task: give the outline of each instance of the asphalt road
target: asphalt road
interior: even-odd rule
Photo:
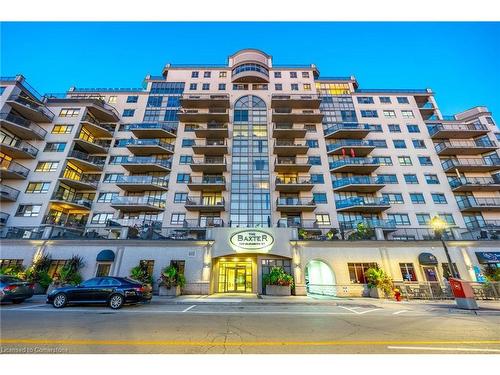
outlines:
[[[231,303],[155,303],[125,307],[117,311],[102,306],[73,306],[58,310],[37,300],[19,305],[4,305],[0,306],[1,353],[242,353],[421,353],[500,354],[500,312],[492,309],[478,315],[425,305],[384,305],[368,303],[336,302],[319,304]]]

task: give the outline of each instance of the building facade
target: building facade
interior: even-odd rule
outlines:
[[[360,89],[355,77],[322,77],[316,65],[292,66],[275,65],[270,55],[258,50],[246,49],[229,56],[227,65],[165,66],[161,76],[146,76],[143,89],[69,89],[66,93],[39,95],[21,76],[1,78],[0,126],[2,267],[13,263],[29,265],[36,254],[49,253],[53,259],[52,276],[73,253],[85,257],[84,278],[105,274],[126,276],[140,260],[148,260],[156,280],[164,267],[174,263],[188,278],[184,293],[264,292],[262,278],[276,264],[294,276],[297,295],[334,285],[335,295],[358,295],[366,291],[364,271],[375,264],[388,272],[394,280],[440,282],[450,272],[442,246],[428,222],[437,214],[450,225],[443,235],[461,278],[480,282],[483,267],[497,267],[500,261],[500,157],[498,151],[499,131],[487,107],[476,107],[449,117],[441,113],[431,89]]]

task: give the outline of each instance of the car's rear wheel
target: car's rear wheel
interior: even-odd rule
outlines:
[[[123,306],[124,302],[124,298],[122,295],[118,294],[113,294],[110,298],[109,302],[109,306],[113,309],[119,309]]]
[[[11,303],[15,304],[19,304],[25,301],[23,300],[25,299],[16,299],[11,301],[13,302]]]
[[[67,297],[64,293],[60,293],[55,296],[52,305],[53,303],[53,307],[58,308],[63,308],[67,303]]]

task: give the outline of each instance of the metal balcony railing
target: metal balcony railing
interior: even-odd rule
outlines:
[[[344,208],[360,206],[379,206],[384,207],[390,205],[389,199],[381,197],[351,197],[346,199],[336,200],[335,202],[337,209]]]
[[[302,198],[294,197],[278,197],[276,203],[279,206],[315,206],[316,204],[313,198],[314,197],[300,197]]]
[[[48,109],[45,105],[28,97],[27,97],[20,95],[12,95],[6,100],[10,101],[14,101],[20,104],[30,108],[41,113],[45,116],[52,121],[55,116],[53,112]]]
[[[451,177],[448,181],[452,188],[456,188],[461,186],[472,185],[484,186],[493,185],[500,185],[500,179],[491,178],[489,177],[460,177],[462,178],[455,177]]]
[[[277,177],[275,181],[276,185],[280,184],[291,185],[302,185],[300,184],[312,185],[313,183],[311,180],[310,176],[306,176],[308,177]]]
[[[188,196],[186,200],[185,204],[191,206],[197,206],[218,207],[224,207],[225,203],[224,198],[208,197],[194,197]]]
[[[97,165],[101,167],[105,164],[106,157],[96,156],[90,155],[81,151],[73,150],[68,155],[68,157],[72,157]]]
[[[0,183],[0,193],[1,197],[7,198],[9,200],[16,201],[19,195],[20,191],[11,187],[7,186],[2,183],[1,185]]]
[[[156,207],[161,208],[165,208],[166,202],[165,200],[153,197],[147,196],[119,196],[113,198],[111,204],[114,205],[119,205],[138,206],[147,205]]]
[[[177,127],[175,126],[164,123],[133,123],[135,124],[130,124],[125,126],[126,131],[141,130],[164,130],[171,133],[176,134],[177,132]]]
[[[365,140],[343,140],[328,144],[327,144],[326,148],[328,152],[331,151],[344,147],[375,147],[375,145],[373,141]]]
[[[491,166],[500,168],[500,158],[465,158],[463,159],[449,159],[442,162],[443,169],[447,170],[451,168],[459,167],[463,166],[464,167],[474,167]]]
[[[22,139],[11,137],[6,135],[5,134],[1,140],[1,144],[15,148],[27,153],[34,157],[37,155],[39,150],[34,146],[27,142],[22,140]]]
[[[62,178],[64,178],[75,181],[87,184],[92,186],[96,188],[99,182],[100,176],[99,174],[96,178],[96,176],[91,174],[80,174],[75,172],[71,170],[65,170],[62,176]]]
[[[445,141],[435,144],[435,149],[438,153],[447,148],[478,148],[493,147],[497,147],[496,142],[489,140],[464,141],[457,141],[453,140],[451,141]]]
[[[344,123],[340,124],[336,124],[328,127],[329,128],[324,129],[324,135],[327,136],[335,132],[340,131],[346,131],[353,130],[351,131],[363,130],[368,131],[372,130],[372,126],[368,124],[350,123]]]
[[[15,173],[20,175],[26,178],[27,177],[29,173],[29,169],[14,161],[8,161],[4,160],[2,160],[0,164],[0,168],[9,172]]]
[[[460,209],[473,208],[477,208],[479,209],[484,208],[495,207],[500,207],[500,198],[493,197],[489,198],[482,197],[480,198],[466,196],[463,197],[456,197],[457,203]]]
[[[189,182],[191,184],[225,184],[225,177],[223,176],[204,176],[202,177],[190,177]]]
[[[5,121],[10,122],[28,129],[32,131],[36,134],[43,139],[45,138],[47,131],[39,126],[33,122],[11,113],[0,113],[0,119]]]
[[[174,150],[174,145],[172,144],[166,143],[158,139],[130,139],[126,141],[127,146],[159,146],[173,152]]]
[[[349,157],[343,159],[337,160],[329,163],[330,170],[331,169],[332,169],[340,167],[346,165],[380,165],[380,162],[378,158]]]
[[[172,161],[169,159],[159,159],[155,157],[145,156],[118,156],[113,159],[113,164],[156,164],[170,169],[172,165]]]
[[[333,181],[333,188],[339,188],[344,186],[353,185],[375,185],[384,184],[384,179],[380,177],[358,176],[354,177],[350,177],[338,179]]]
[[[67,192],[63,191],[56,191],[52,196],[51,200],[55,200],[60,201],[71,203],[78,205],[83,206],[89,209],[91,208],[92,204],[92,200],[76,195],[68,194]]]
[[[226,164],[226,161],[224,157],[207,157],[203,158],[193,158],[191,163],[189,164],[202,164],[200,165],[207,164],[211,165],[222,164]]]
[[[432,136],[441,131],[458,131],[456,132],[463,131],[488,131],[487,125],[479,124],[458,124],[454,125],[442,124],[428,126],[429,134]]]
[[[169,181],[166,179],[160,178],[147,175],[136,175],[134,176],[120,176],[116,179],[116,183],[144,185],[152,185],[167,188]]]

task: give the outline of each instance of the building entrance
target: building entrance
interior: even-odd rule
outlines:
[[[231,262],[221,261],[219,263],[219,278],[218,293],[252,293],[252,261]]]

